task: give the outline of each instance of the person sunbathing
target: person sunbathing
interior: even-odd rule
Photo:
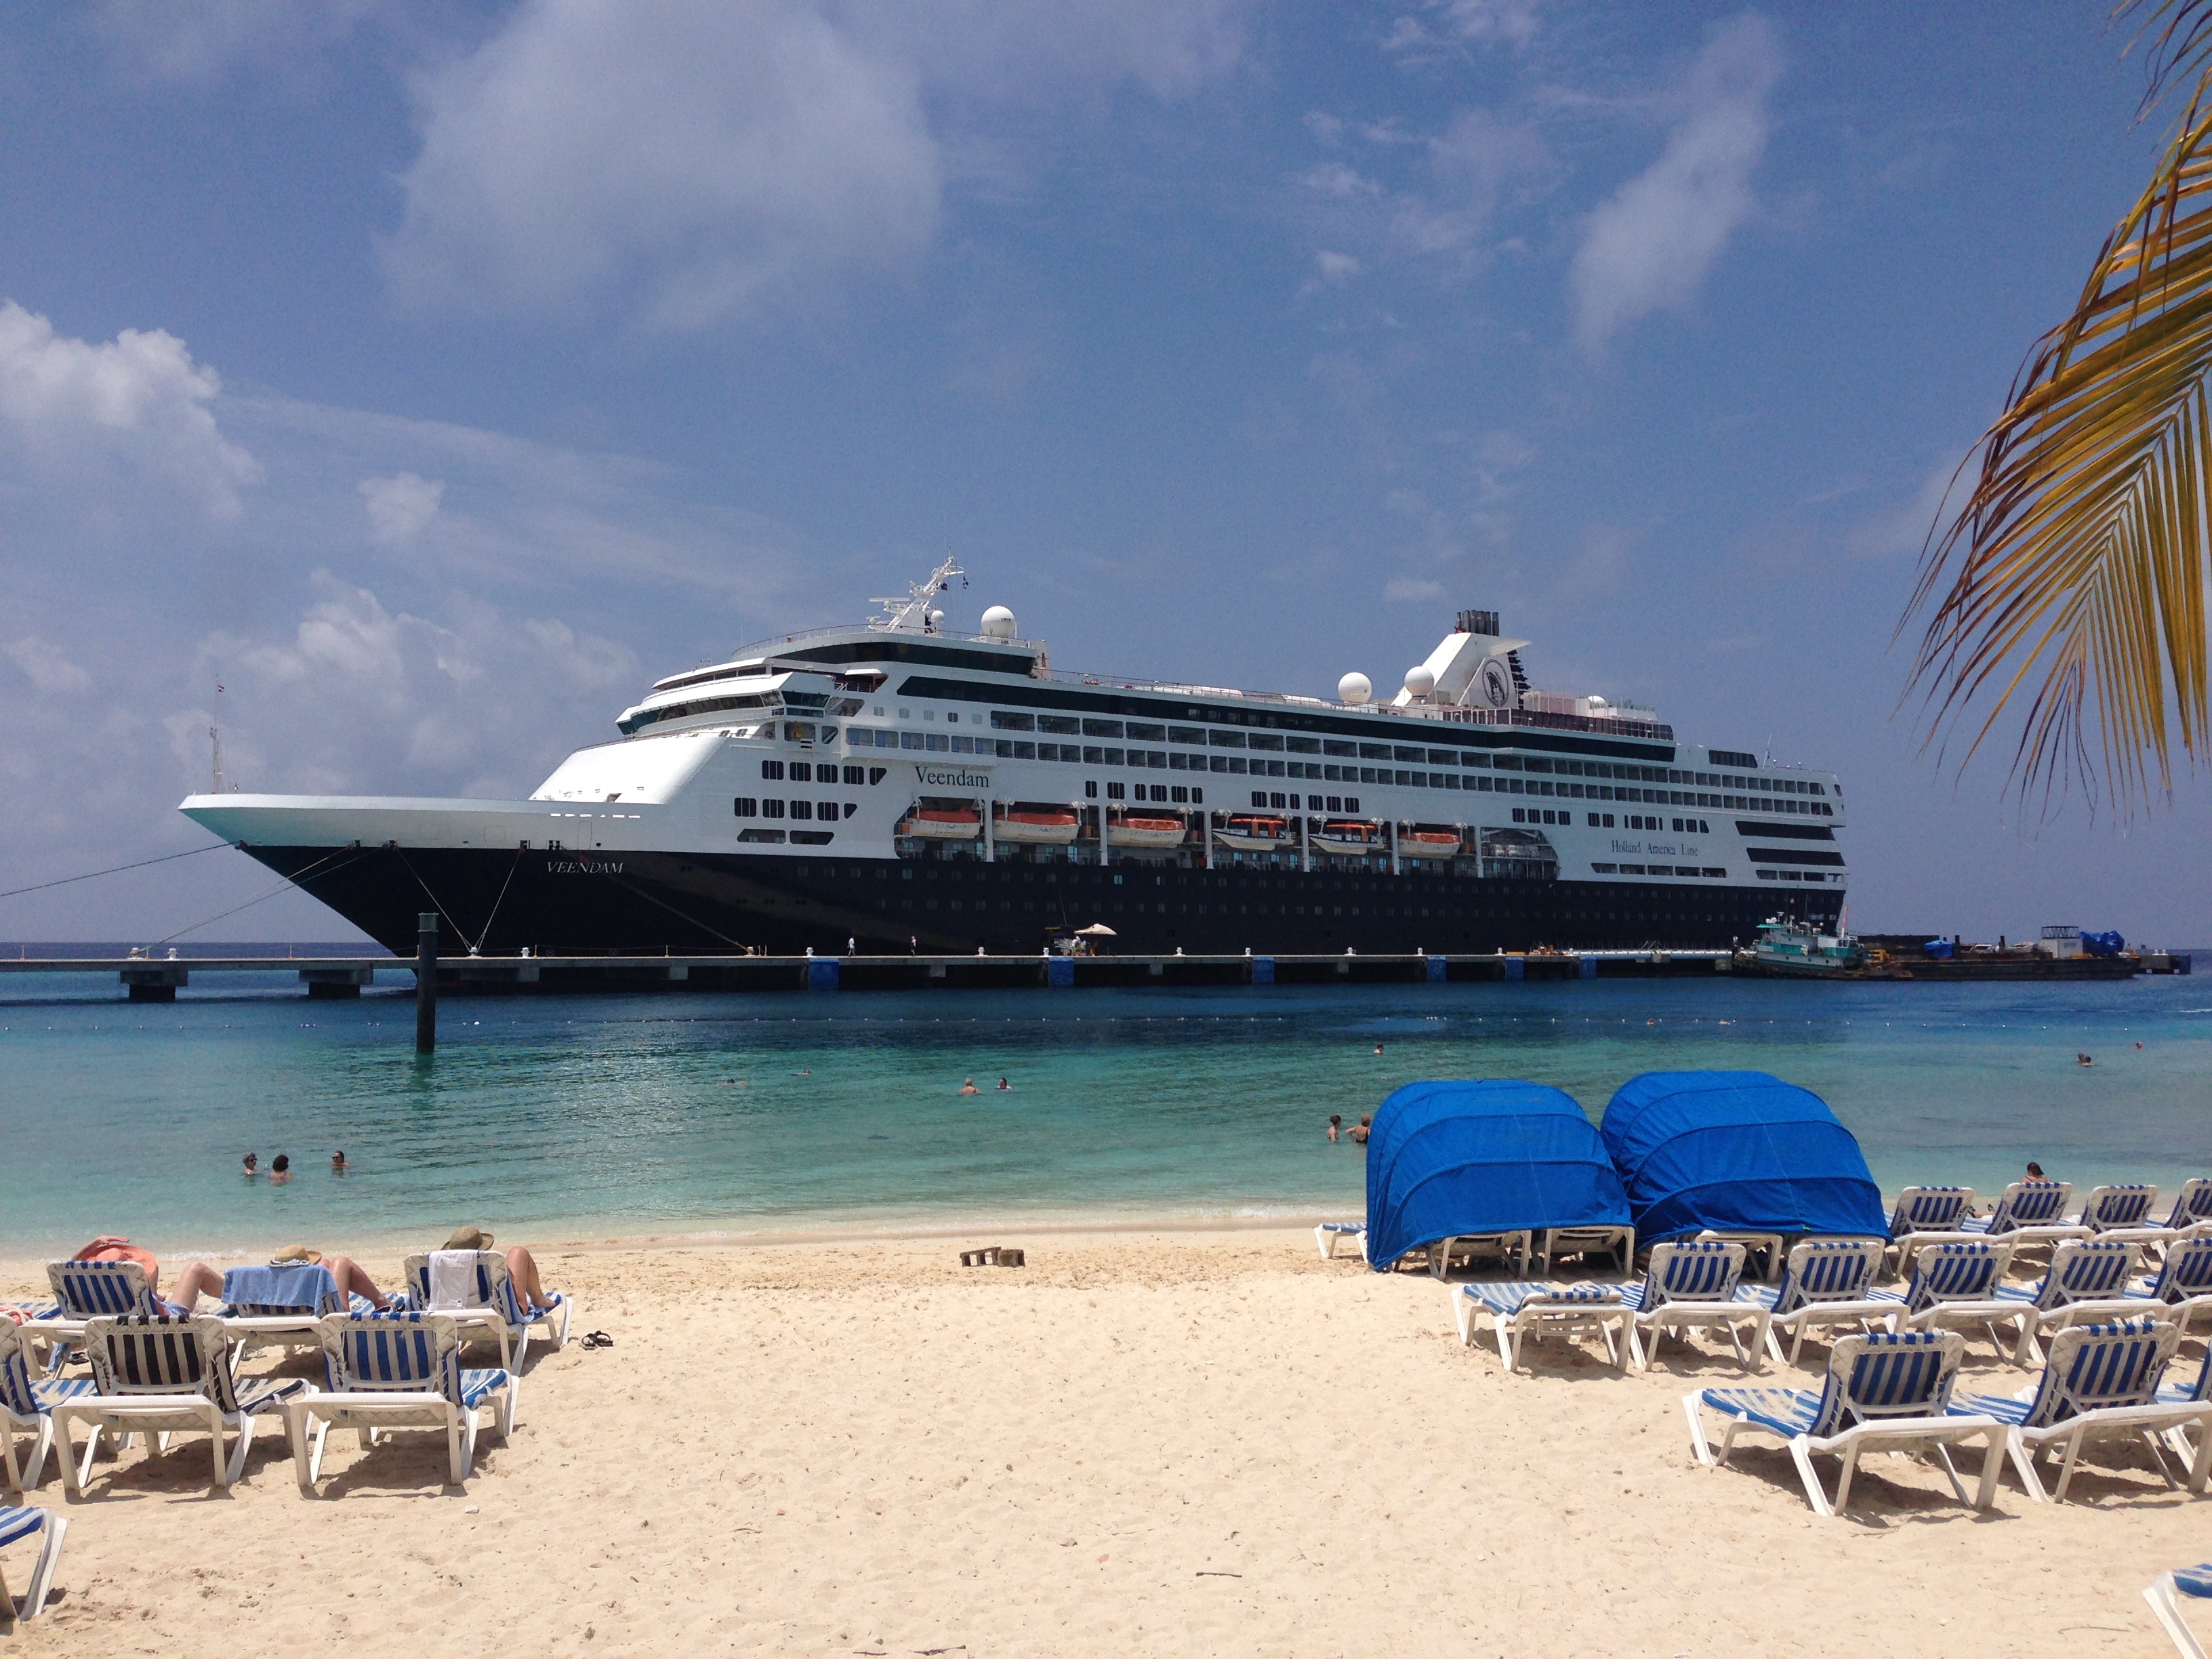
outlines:
[[[550,1310],[558,1305],[558,1297],[545,1291],[534,1258],[527,1248],[517,1245],[504,1251],[510,1282],[525,1308],[536,1311]],[[447,1250],[489,1250],[495,1245],[492,1233],[473,1226],[465,1226],[455,1231],[441,1248]]]
[[[342,1304],[355,1293],[365,1297],[378,1312],[390,1309],[390,1300],[379,1290],[366,1270],[344,1255],[326,1256],[305,1246],[292,1246],[272,1257],[270,1265],[279,1267],[298,1263],[319,1264],[330,1272]],[[189,1263],[179,1276],[176,1288],[177,1302],[169,1304],[182,1313],[190,1314],[203,1293],[218,1302],[222,1302],[223,1273],[203,1261]]]

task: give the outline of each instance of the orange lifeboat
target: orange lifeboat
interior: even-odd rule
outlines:
[[[1260,852],[1275,851],[1292,843],[1286,818],[1278,816],[1242,813],[1231,815],[1215,832],[1216,840],[1234,850]]]
[[[919,808],[911,812],[898,833],[925,839],[969,840],[979,838],[981,832],[980,815],[972,809]]]
[[[1449,859],[1459,856],[1462,850],[1462,838],[1457,833],[1447,830],[1413,830],[1401,831],[1399,836],[1398,849],[1401,858]]]
[[[994,820],[994,837],[1000,842],[1022,843],[1066,844],[1073,842],[1079,829],[1078,813],[1070,808],[1019,808],[1008,810]]]
[[[1182,844],[1188,827],[1180,817],[1133,814],[1109,821],[1108,831],[1111,845],[1141,848],[1172,848]]]
[[[1371,822],[1336,819],[1325,821],[1313,837],[1313,847],[1322,852],[1358,856],[1371,854],[1384,849],[1381,825]]]

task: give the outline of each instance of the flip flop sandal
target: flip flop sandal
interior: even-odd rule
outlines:
[[[614,1344],[614,1339],[604,1330],[596,1330],[584,1334],[580,1345],[586,1349],[611,1348]]]

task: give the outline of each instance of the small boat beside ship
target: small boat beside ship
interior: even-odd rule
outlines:
[[[1777,915],[1762,925],[1750,954],[1750,966],[1757,971],[1793,977],[1895,977],[1900,975],[1869,974],[1868,950],[1856,939],[1839,929],[1832,934],[1789,917]]]

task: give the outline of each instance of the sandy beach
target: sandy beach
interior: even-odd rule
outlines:
[[[273,1421],[228,1497],[207,1486],[204,1440],[101,1462],[88,1498],[68,1503],[51,1462],[35,1498],[72,1521],[56,1601],[0,1639],[11,1655],[166,1652],[210,1644],[239,1656],[326,1649],[391,1655],[507,1640],[557,1653],[1097,1654],[1843,1655],[2168,1651],[2138,1593],[2156,1571],[2212,1556],[2212,1503],[2168,1492],[2139,1453],[2104,1452],[2065,1506],[2031,1504],[2008,1471],[1995,1511],[1977,1516],[1928,1465],[1881,1457],[1864,1468],[1848,1519],[1816,1520],[1783,1451],[1757,1449],[1718,1472],[1692,1463],[1679,1396],[1741,1375],[1724,1346],[1674,1346],[1650,1374],[1616,1374],[1591,1346],[1539,1346],[1533,1375],[1507,1376],[1486,1334],[1462,1348],[1438,1284],[1317,1259],[1306,1231],[1276,1230],[976,1237],[1027,1249],[1024,1269],[962,1269],[947,1238],[708,1248],[527,1241],[612,1348],[532,1348],[514,1442],[488,1444],[465,1492],[442,1486],[442,1437],[406,1435],[368,1454],[333,1435],[321,1498],[302,1498]],[[1967,1386],[2008,1390],[2026,1382],[1981,1343]],[[38,1263],[0,1261],[0,1295],[41,1290]],[[362,1254],[381,1283],[396,1276],[397,1255]],[[31,1551],[16,1547],[6,1565],[20,1594]],[[1810,1380],[1769,1362],[1765,1382]]]

